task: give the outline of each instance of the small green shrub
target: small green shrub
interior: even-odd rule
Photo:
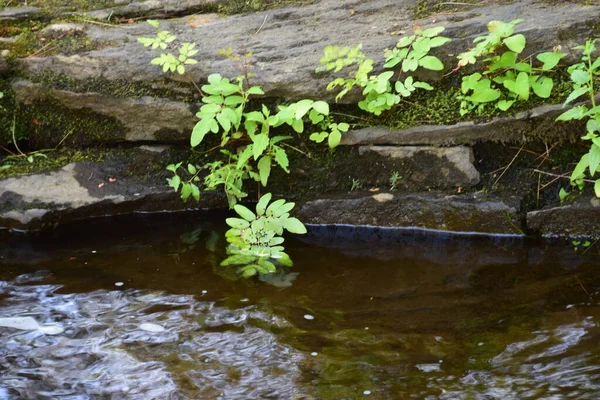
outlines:
[[[241,218],[229,218],[225,221],[231,228],[226,233],[226,239],[230,244],[227,250],[229,256],[221,264],[222,266],[239,265],[239,273],[244,277],[250,277],[258,273],[263,274],[274,273],[277,269],[276,265],[291,267],[293,263],[281,244],[285,242],[283,236],[284,230],[297,234],[303,234],[307,232],[306,227],[297,218],[291,217],[289,213],[296,204],[281,199],[271,202],[272,195],[268,193],[263,195],[257,204],[255,213],[241,205],[235,205],[234,209]]]
[[[536,59],[543,64],[538,68],[533,67],[531,61],[527,59],[519,59],[526,45],[526,37],[521,34],[514,34],[514,27],[524,20],[518,19],[507,23],[500,21],[491,21],[488,25],[489,34],[475,38],[476,47],[458,55],[459,62],[457,68],[476,63],[477,59],[481,57],[488,57],[483,60],[484,70],[483,74],[478,72],[463,77],[461,87],[461,95],[457,97],[461,102],[460,114],[464,115],[473,111],[481,113],[486,106],[493,104],[502,111],[506,111],[517,101],[527,101],[532,93],[541,98],[549,98],[555,83],[549,75],[553,69],[566,54],[555,52],[546,52],[536,55]]]
[[[342,88],[336,97],[336,102],[343,97],[355,87],[361,88],[365,99],[358,103],[359,108],[376,115],[391,109],[418,89],[433,90],[432,85],[417,80],[410,74],[420,68],[436,71],[441,71],[444,67],[442,62],[436,57],[428,54],[430,50],[446,43],[451,39],[439,35],[445,28],[436,27],[424,30],[415,29],[414,35],[400,38],[394,49],[385,51],[385,68],[393,68],[400,65],[400,71],[388,70],[379,74],[371,74],[374,69],[375,60],[367,58],[361,51],[362,44],[353,48],[332,46],[324,47],[324,55],[319,62],[323,65],[316,71],[330,71],[339,72],[343,69],[356,64],[357,68],[348,78],[338,77],[328,84],[327,90],[332,90],[337,87]]]
[[[582,62],[571,66],[568,70],[573,86],[573,90],[564,103],[566,105],[585,95],[589,99],[590,105],[584,104],[574,107],[557,117],[556,121],[586,120],[586,134],[581,139],[591,142],[589,152],[582,156],[572,173],[570,179],[571,184],[583,190],[586,175],[593,179],[595,174],[600,171],[600,106],[596,106],[595,78],[600,75],[600,57],[593,57],[598,39],[587,40],[584,46],[576,46],[576,50],[582,50]],[[600,179],[594,179],[594,189],[596,196],[600,198]]]

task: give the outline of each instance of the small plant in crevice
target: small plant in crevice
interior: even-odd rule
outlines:
[[[483,59],[484,73],[476,72],[462,78],[461,93],[457,98],[461,101],[460,112],[461,116],[474,111],[480,114],[488,105],[493,104],[502,111],[507,111],[516,101],[528,101],[532,93],[541,98],[549,98],[554,85],[553,79],[549,76],[555,67],[566,54],[555,51],[537,54],[536,59],[541,63],[541,67],[533,67],[530,57],[524,59],[520,57],[526,45],[526,37],[521,34],[514,34],[515,26],[524,20],[518,19],[508,23],[500,21],[491,21],[488,25],[488,34],[474,39],[475,47],[458,55],[459,62],[456,70],[470,64],[475,64],[480,57],[487,57]]]
[[[355,191],[361,189],[363,185],[361,181],[359,179],[353,178],[352,181],[350,191]]]
[[[389,178],[390,190],[391,191],[395,190],[397,186],[402,178],[402,177],[397,170],[394,170]]]
[[[595,174],[600,172],[600,106],[596,106],[596,98],[595,81],[600,74],[600,57],[593,57],[598,39],[586,40],[585,45],[578,46],[574,49],[582,50],[582,62],[569,67],[568,71],[574,88],[564,103],[564,106],[585,95],[590,104],[584,104],[574,107],[558,116],[556,121],[587,120],[586,133],[581,139],[591,142],[588,153],[581,157],[570,177],[571,185],[582,191],[585,182],[593,183],[595,195],[600,198],[600,178],[595,178]],[[587,175],[592,179],[586,179]]]
[[[435,71],[443,71],[444,65],[440,59],[429,54],[430,50],[446,43],[451,39],[439,35],[444,31],[444,27],[436,27],[423,30],[416,26],[414,35],[400,38],[394,48],[385,52],[385,68],[389,69],[400,66],[399,71],[390,70],[377,74],[373,74],[375,60],[366,57],[361,51],[362,44],[352,48],[346,47],[328,46],[324,47],[324,55],[319,62],[323,65],[317,68],[317,72],[324,71],[338,72],[352,65],[356,65],[356,70],[348,77],[339,77],[328,83],[327,90],[332,90],[338,87],[342,88],[336,97],[336,101],[342,98],[355,87],[361,88],[364,99],[357,104],[362,109],[376,115],[393,108],[418,89],[433,90],[432,86],[425,82],[418,81],[412,74],[420,68]]]
[[[297,234],[305,234],[307,230],[303,223],[296,218],[290,216],[290,212],[296,204],[281,199],[271,202],[272,195],[268,193],[261,197],[254,212],[242,205],[235,205],[234,209],[241,218],[227,218],[226,222],[231,228],[226,233],[226,238],[229,243],[227,250],[229,257],[222,262],[221,266],[238,266],[239,273],[245,278],[260,274],[268,274],[276,272],[278,265],[289,267],[293,266],[291,259],[284,251],[282,244],[285,240],[282,236],[285,231]]]

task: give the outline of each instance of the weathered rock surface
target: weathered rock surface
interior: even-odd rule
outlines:
[[[122,132],[113,132],[105,137],[91,137],[84,131],[74,131],[73,134],[78,137],[76,141],[79,145],[87,145],[105,142],[128,141],[144,141],[167,140],[173,142],[185,142],[189,140],[189,135],[197,120],[195,113],[198,109],[199,105],[146,96],[138,99],[130,98],[123,98],[96,93],[77,93],[61,90],[47,90],[42,84],[35,84],[28,81],[20,80],[13,83],[12,87],[19,102],[28,105],[50,101],[57,102],[61,105],[70,109],[90,109],[99,115],[114,118],[123,128]],[[52,146],[52,143],[38,143],[42,146]],[[159,133],[164,136],[158,138]]]
[[[33,14],[38,12],[40,8],[34,7],[14,7],[10,8],[7,8],[0,10],[0,20],[15,20],[29,18]]]
[[[142,1],[122,1],[119,3],[126,3],[103,9],[91,11],[86,14],[97,19],[106,19],[111,16],[118,17],[125,17],[143,15],[149,15],[155,13],[162,13],[166,15],[175,15],[185,13],[191,13],[197,11],[203,11],[208,6],[218,3],[220,0],[146,0]]]
[[[463,186],[470,186],[478,184],[480,180],[480,175],[474,165],[474,155],[472,149],[466,146],[448,147],[408,146],[362,146],[358,149],[360,154],[374,153],[381,157],[391,159],[401,163],[404,168],[408,168],[411,172],[409,179],[414,182],[430,187]]]
[[[364,53],[380,60],[383,50],[394,45],[398,38],[389,34],[393,31],[410,31],[415,23],[411,18],[414,2],[406,0],[352,0],[341,2],[337,0],[322,0],[310,5],[273,10],[247,15],[218,18],[188,17],[163,21],[161,27],[177,34],[182,42],[198,42],[200,51],[198,58],[199,63],[188,68],[191,75],[196,81],[204,81],[211,72],[219,72],[227,77],[239,74],[238,67],[217,53],[216,49],[232,47],[243,52],[252,52],[256,61],[254,71],[257,75],[252,82],[263,85],[267,96],[291,99],[308,98],[322,98],[326,95],[325,87],[332,77],[329,73],[315,73],[324,47],[331,44],[346,45],[363,44]],[[527,53],[535,53],[558,46],[569,49],[593,36],[593,29],[600,14],[600,7],[570,4],[547,7],[542,3],[527,1],[516,1],[509,4],[487,4],[472,11],[450,15],[440,15],[417,22],[423,26],[434,24],[448,27],[444,35],[456,38],[439,52],[449,68],[456,63],[455,55],[471,46],[473,37],[485,32],[488,21],[522,18],[528,22],[518,26],[517,31],[526,35],[528,42]],[[114,44],[104,48],[69,56],[32,57],[25,60],[24,73],[35,74],[45,71],[61,73],[80,79],[101,77],[108,80],[125,79],[136,81],[154,82],[163,76],[162,71],[149,63],[156,54],[137,43],[137,37],[155,35],[155,30],[146,23],[139,24],[88,31],[91,39]],[[173,75],[172,80],[187,79]],[[335,38],[330,34],[335,26]],[[351,95],[344,99],[352,103]]]
[[[134,178],[113,178],[115,171],[106,165],[79,163],[73,163],[51,173],[8,178],[0,181],[0,227],[6,228],[34,230],[73,220],[140,211],[158,211],[181,210],[187,208],[177,194],[164,185],[155,186]],[[204,196],[200,207],[220,207],[224,205],[222,197],[208,194]]]
[[[480,142],[500,142],[504,143],[517,142],[527,142],[535,140],[561,140],[578,138],[583,130],[577,128],[581,125],[578,121],[556,123],[555,118],[565,111],[562,105],[545,105],[518,114],[513,117],[497,117],[488,122],[476,123],[471,121],[458,123],[453,125],[425,125],[402,130],[392,130],[386,127],[379,126],[349,131],[342,138],[342,145],[372,144],[387,145],[400,145],[404,146],[417,145],[444,146],[462,144],[472,144]]]
[[[342,224],[432,229],[459,232],[475,232],[495,234],[520,234],[519,200],[514,198],[501,199],[479,194],[448,196],[438,192],[424,192],[426,193],[403,194],[381,193],[365,197],[334,199],[323,199],[306,202],[297,214],[304,222],[314,224]]]
[[[573,235],[600,236],[600,199],[588,195],[580,198],[571,203],[556,207],[550,207],[539,210],[533,211],[527,213],[527,229],[533,232],[544,235],[562,235],[569,236]]]

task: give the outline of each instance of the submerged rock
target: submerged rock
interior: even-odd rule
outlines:
[[[316,200],[305,203],[299,211],[299,217],[307,224],[336,224],[420,228],[458,232],[474,232],[494,234],[521,234],[519,211],[519,200],[515,198],[499,198],[479,193],[474,194],[450,196],[437,192],[403,194],[381,193],[369,196],[349,198]]]
[[[540,210],[531,211],[527,213],[527,228],[533,232],[544,235],[555,235],[576,236],[583,235],[600,236],[600,199],[589,195],[586,195],[570,203],[563,205],[544,208]]]

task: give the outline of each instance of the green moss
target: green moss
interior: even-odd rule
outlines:
[[[34,156],[33,162],[28,162],[25,156],[13,155],[0,159],[0,179],[15,176],[27,174],[45,172],[60,168],[72,162],[81,162],[85,161],[92,162],[102,162],[104,158],[104,152],[100,152],[93,150],[83,150],[62,149],[58,150],[43,152],[44,156]]]
[[[413,19],[421,19],[426,18],[434,14],[443,12],[448,13],[462,12],[470,10],[470,4],[477,6],[480,2],[472,0],[462,1],[459,3],[449,2],[442,0],[418,0],[413,9]]]
[[[225,14],[234,14],[254,12],[285,6],[289,6],[306,5],[314,3],[314,0],[223,0],[219,2],[218,9],[219,12]]]
[[[125,79],[108,80],[101,77],[93,77],[81,80],[72,78],[64,74],[58,74],[47,71],[42,73],[28,76],[28,79],[36,83],[41,83],[45,86],[53,89],[64,90],[79,93],[87,93],[92,92],[99,93],[121,98],[140,98],[144,96],[167,98],[179,101],[190,102],[198,102],[198,94],[193,93],[189,85],[182,83],[177,86],[165,76],[162,80],[155,82],[136,82]]]

